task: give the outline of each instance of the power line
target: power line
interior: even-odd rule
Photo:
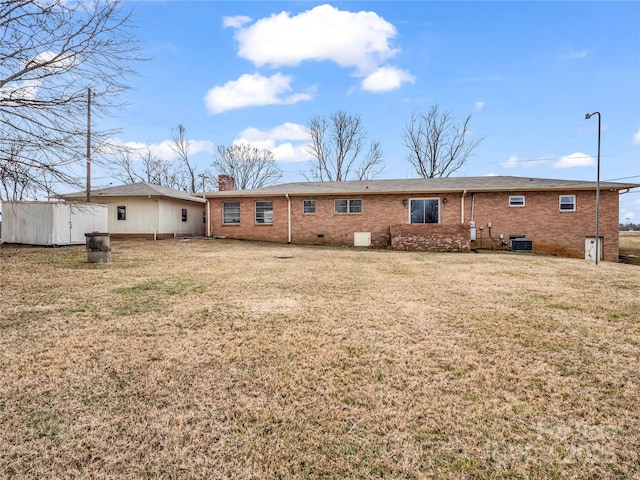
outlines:
[[[606,181],[615,181],[631,179],[636,178],[640,178],[640,175],[633,175],[635,176],[630,176],[617,178],[613,179],[605,180]]]

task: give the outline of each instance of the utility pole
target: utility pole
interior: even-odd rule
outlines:
[[[91,88],[88,88],[87,95],[87,144],[86,155],[87,159],[86,188],[86,201],[88,204],[91,200],[91,93],[92,95]]]
[[[600,249],[599,232],[599,216],[600,194],[600,154],[601,132],[601,115],[599,111],[590,114],[586,113],[585,119],[590,119],[594,115],[598,115],[598,132],[597,155],[597,176],[596,199],[595,230],[595,265],[599,264]]]

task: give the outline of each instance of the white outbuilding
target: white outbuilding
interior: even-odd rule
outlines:
[[[62,246],[86,243],[85,233],[97,231],[106,232],[108,224],[108,210],[105,205],[70,202],[4,201],[2,205],[2,242],[18,244],[50,246]]]
[[[206,220],[206,199],[177,190],[144,182],[91,190],[91,202],[105,205],[108,209],[108,231],[112,238],[136,238],[157,239],[205,235]],[[87,198],[84,191],[60,196],[64,199],[79,201]]]

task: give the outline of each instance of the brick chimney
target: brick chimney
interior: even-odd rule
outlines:
[[[228,175],[218,175],[218,191],[227,191],[236,190],[235,184],[235,180],[232,176]]]

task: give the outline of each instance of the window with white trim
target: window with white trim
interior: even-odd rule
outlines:
[[[576,211],[576,195],[560,195],[559,200],[559,211]]]
[[[273,201],[255,201],[255,224],[273,224]]]
[[[126,220],[126,206],[117,206],[117,220]]]
[[[334,213],[339,214],[358,214],[362,213],[362,199],[334,199]]]
[[[222,202],[222,223],[226,225],[240,224],[240,201],[233,201],[231,202]]]
[[[510,196],[509,199],[509,207],[524,207],[525,205],[525,196],[519,195],[521,196]]]
[[[410,209],[409,213],[410,217],[410,223],[417,224],[438,223],[440,222],[439,211],[439,198],[426,198],[424,199],[410,199]]]
[[[187,222],[188,214],[188,213],[187,209],[180,209],[182,210],[181,213],[182,222]]]
[[[312,199],[308,199],[310,200],[303,200],[303,214],[316,214],[316,200]]]

